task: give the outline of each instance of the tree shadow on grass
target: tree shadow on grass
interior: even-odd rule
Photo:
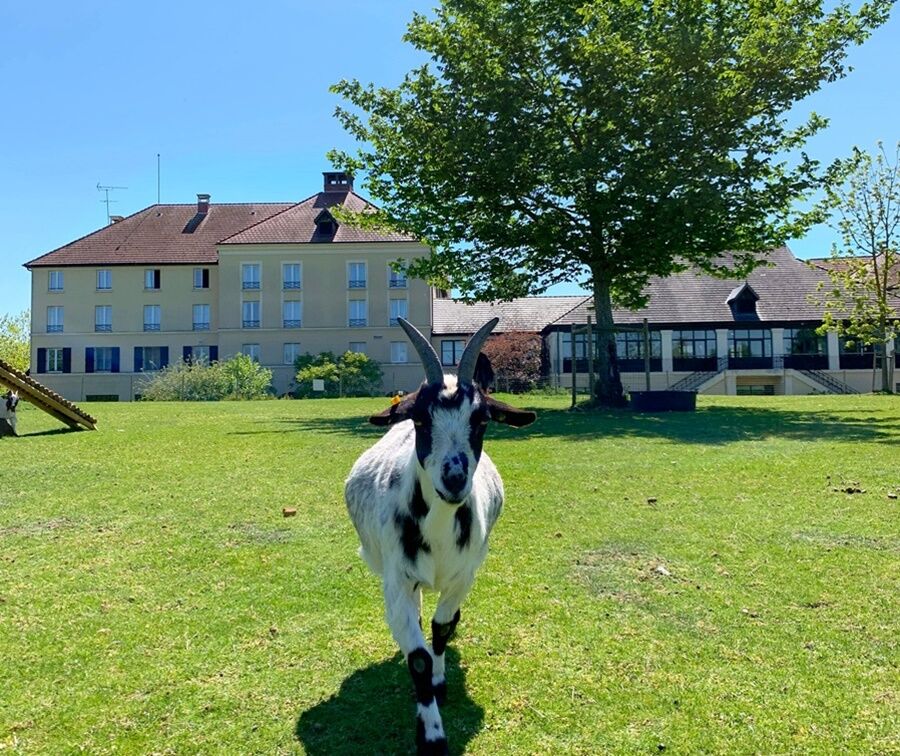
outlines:
[[[802,441],[869,442],[900,445],[900,415],[863,416],[844,410],[798,410],[767,407],[711,407],[700,407],[696,412],[640,413],[624,410],[599,410],[573,411],[535,407],[538,417],[533,425],[520,429],[494,425],[489,436],[499,439],[553,438],[589,441],[610,437],[659,438],[687,444],[714,445],[760,440],[775,437]],[[367,424],[365,417],[321,417],[277,420],[282,428],[236,431],[241,434],[298,432],[379,438],[384,432]]]
[[[337,694],[303,712],[297,720],[295,735],[310,756],[331,756],[335,754],[403,754],[415,752],[415,707],[410,676],[399,652],[393,657],[357,671],[344,680]],[[463,753],[467,744],[482,727],[484,712],[466,693],[464,672],[459,665],[459,653],[448,647],[447,654],[448,699],[441,712],[451,754]]]

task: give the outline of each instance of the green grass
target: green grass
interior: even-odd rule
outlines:
[[[565,397],[528,399],[540,413],[537,424],[521,431],[493,427],[485,444],[506,479],[508,502],[449,654],[450,697],[443,716],[453,752],[490,754],[703,753],[900,753],[900,502],[887,496],[900,488],[900,401],[891,397],[702,398],[696,415],[645,416],[564,412]],[[362,420],[384,400],[324,400],[312,402],[90,405],[100,424],[98,433],[57,432],[53,420],[27,407],[20,413],[19,439],[0,439],[0,751],[31,753],[409,753],[414,725],[410,682],[383,620],[379,583],[365,569],[342,501],[342,482],[354,458],[380,435]],[[295,518],[282,518],[283,505],[299,509]]]

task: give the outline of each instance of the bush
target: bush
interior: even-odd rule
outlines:
[[[143,400],[152,401],[215,401],[227,399],[260,399],[270,395],[272,372],[245,355],[238,355],[228,360],[209,364],[202,362],[177,362],[157,372],[146,375],[139,389]]]
[[[30,314],[27,310],[17,315],[0,315],[0,358],[8,363],[13,367],[23,372],[28,369],[30,361]]]
[[[542,339],[538,333],[511,332],[490,336],[482,351],[490,359],[495,375],[495,385],[497,390],[515,393],[522,393],[534,389],[541,381],[542,353]]]
[[[296,375],[295,380],[297,388],[294,393],[299,398],[353,396],[373,396],[380,392],[383,374],[379,364],[364,354],[349,351],[338,357],[328,351],[315,356],[308,354],[298,357],[295,363]],[[316,378],[325,382],[325,390],[321,392],[313,391],[313,382]]]

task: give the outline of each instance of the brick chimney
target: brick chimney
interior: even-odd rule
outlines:
[[[324,192],[328,193],[333,192],[347,193],[353,190],[353,176],[344,172],[323,172],[324,180]]]
[[[208,213],[210,204],[210,194],[203,194],[197,193],[197,215],[205,215]]]
[[[109,220],[110,224],[114,224],[120,222],[124,220],[124,216],[120,215],[110,215]]]

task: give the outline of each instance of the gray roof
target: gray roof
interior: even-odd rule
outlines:
[[[557,319],[586,300],[585,294],[576,296],[556,296],[520,298],[507,302],[483,302],[470,304],[450,299],[434,299],[433,304],[433,326],[432,331],[434,335],[467,335],[473,333],[493,316],[501,319],[494,331],[496,333],[519,331],[526,332],[540,332]]]
[[[809,295],[815,294],[818,283],[826,279],[824,271],[795,258],[788,248],[784,247],[769,251],[769,265],[758,268],[744,279],[720,279],[695,270],[684,271],[666,278],[652,278],[648,285],[649,302],[646,308],[635,311],[620,309],[614,310],[614,321],[618,324],[640,324],[645,316],[651,324],[691,324],[733,322],[735,318],[728,304],[729,297],[747,283],[759,297],[756,307],[759,321],[817,321],[822,319],[823,307],[809,301]],[[587,299],[554,322],[555,327],[585,323],[588,315],[593,315],[592,300]]]

